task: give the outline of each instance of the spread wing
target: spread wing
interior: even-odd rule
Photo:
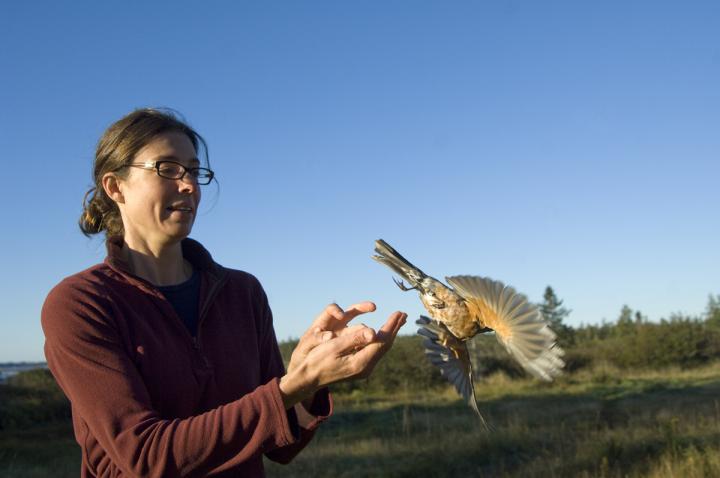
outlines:
[[[446,278],[447,282],[465,299],[471,312],[481,319],[483,325],[494,330],[499,341],[527,372],[538,378],[548,381],[561,374],[565,364],[561,358],[565,353],[556,343],[556,335],[548,326],[537,306],[528,302],[527,297],[516,292],[514,288],[505,285],[501,282],[477,276],[455,276]]]
[[[424,316],[420,316],[416,322],[420,327],[417,333],[425,338],[423,342],[426,354],[432,364],[440,369],[441,374],[448,380],[476,413],[486,427],[488,427],[478,408],[474,390],[474,383],[472,375],[472,366],[466,344],[452,335],[445,326]]]

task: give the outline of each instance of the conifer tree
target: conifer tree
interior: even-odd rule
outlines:
[[[720,294],[717,295],[709,294],[706,310],[704,316],[706,329],[708,333],[708,352],[711,357],[720,357]]]
[[[540,309],[543,316],[548,322],[551,328],[558,336],[558,340],[561,346],[568,347],[574,343],[574,336],[573,329],[562,322],[572,311],[562,306],[563,301],[558,298],[551,286],[548,285],[545,290],[543,303],[540,304]]]
[[[716,296],[710,293],[706,309],[705,316],[706,323],[714,328],[720,328],[720,294]]]
[[[633,310],[626,304],[624,304],[621,310],[616,324],[613,330],[613,336],[623,337],[632,336],[636,334],[640,325],[633,317]]]

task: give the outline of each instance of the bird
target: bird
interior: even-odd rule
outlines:
[[[494,332],[497,339],[522,368],[535,377],[545,381],[551,381],[562,373],[564,351],[557,343],[555,334],[550,328],[537,306],[531,303],[527,297],[504,283],[490,278],[472,275],[449,276],[445,278],[447,285],[421,271],[382,239],[375,241],[375,254],[371,257],[378,262],[387,266],[403,279],[392,279],[402,291],[416,290],[430,317],[422,315],[415,323],[420,326],[417,333],[424,337],[423,346],[430,361],[452,385],[479,417],[483,424],[487,425],[479,409],[475,395],[472,364],[467,344],[469,340],[479,334]]]

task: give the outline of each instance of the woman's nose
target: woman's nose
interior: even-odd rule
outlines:
[[[183,178],[177,180],[179,183],[179,188],[181,192],[190,193],[194,192],[199,186],[196,179],[187,173]]]

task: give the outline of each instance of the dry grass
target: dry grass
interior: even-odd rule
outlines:
[[[485,432],[476,418],[451,389],[421,392],[407,391],[392,395],[356,393],[336,397],[336,415],[323,426],[310,446],[288,466],[267,463],[270,477],[471,477],[524,477],[692,478],[720,476],[720,363],[693,370],[623,371],[604,364],[566,377],[551,385],[529,380],[512,380],[502,374],[495,374],[476,386],[481,409],[494,429]],[[0,476],[14,478],[78,476],[79,448],[74,443],[69,423],[0,430]]]
[[[365,477],[455,476],[520,477],[720,477],[720,364],[700,369],[623,372],[608,366],[601,366],[548,385],[529,380],[512,380],[501,374],[492,376],[477,386],[481,408],[494,430],[485,432],[471,413],[450,390],[439,394],[405,394],[392,396],[338,396],[336,416],[324,426],[312,444],[288,467],[268,463],[269,476],[288,477],[312,476]]]
[[[67,422],[50,424],[19,430],[0,430],[0,476],[4,478],[36,478],[59,477],[77,477],[79,473],[80,455],[80,450],[74,439],[71,423]]]

